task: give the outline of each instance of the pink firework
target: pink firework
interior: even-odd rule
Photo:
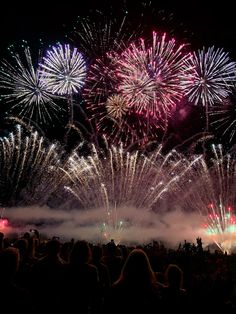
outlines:
[[[208,205],[208,209],[209,213],[206,219],[206,223],[205,227],[208,233],[211,234],[221,234],[226,232],[231,233],[235,233],[236,231],[236,218],[233,212],[232,211],[232,207],[230,206],[225,206],[221,204],[219,206],[215,206],[213,205],[215,204],[211,203]]]
[[[208,209],[209,213],[206,218],[206,221],[203,227],[204,227],[207,237],[208,235],[223,252],[227,252],[229,253],[235,249],[236,239],[236,217],[233,211],[231,206],[225,206],[221,204],[218,206],[212,203],[208,205]]]
[[[165,33],[161,36],[153,31],[152,45],[149,46],[142,38],[139,44],[131,44],[129,48],[124,51],[118,61],[117,75],[120,79],[119,90],[122,93],[130,107],[131,107],[138,113],[144,114],[148,117],[153,117],[159,120],[166,120],[171,111],[183,96],[183,83],[187,74],[192,69],[185,66],[187,60],[191,58],[190,54],[184,53],[184,49],[185,45],[178,45],[174,39],[168,40]]]
[[[117,70],[119,66],[119,55],[115,53],[109,53],[104,58],[95,60],[96,61],[91,67],[87,80],[83,95],[87,104],[87,108],[92,121],[95,123],[98,133],[104,135],[110,143],[119,144],[122,142],[124,146],[134,145],[143,146],[151,140],[157,137],[156,130],[165,127],[161,124],[160,126],[157,120],[158,119],[148,118],[142,113],[137,113],[129,104],[124,96],[119,92],[118,88],[120,79],[117,75]]]

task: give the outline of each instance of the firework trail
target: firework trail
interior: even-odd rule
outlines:
[[[80,52],[75,48],[72,49],[69,44],[65,45],[58,44],[47,51],[46,57],[43,57],[43,63],[40,64],[41,68],[40,73],[40,80],[47,90],[54,94],[59,95],[67,95],[69,103],[70,115],[70,123],[73,124],[73,102],[72,95],[78,93],[81,89],[83,87],[86,75],[86,66],[84,58]]]
[[[1,94],[2,99],[7,102],[12,103],[10,112],[13,112],[22,118],[26,118],[29,120],[34,120],[38,123],[43,124],[53,123],[54,118],[59,119],[59,115],[63,114],[63,108],[54,102],[57,98],[49,92],[40,79],[40,77],[38,65],[34,66],[34,65],[29,47],[25,47],[22,57],[19,53],[15,53],[11,48],[12,63],[6,60],[2,60],[0,66],[0,86],[3,90],[4,93]]]
[[[93,106],[97,104],[99,105],[104,106],[109,97],[117,93],[117,88],[118,80],[115,74],[116,69],[117,65],[117,59],[119,58],[117,54],[108,54],[105,58],[101,59],[97,59],[95,63],[91,65],[90,70],[87,77],[83,95],[88,104]]]
[[[28,135],[24,132],[21,126],[17,124],[16,131],[9,133],[8,137],[0,138],[0,178],[1,182],[0,186],[1,190],[1,202],[9,206],[24,204],[42,204],[46,202],[54,191],[56,191],[62,178],[62,173],[60,170],[61,164],[60,160],[61,152],[57,144],[48,144],[43,137],[39,136],[38,132],[33,132]]]
[[[235,187],[236,181],[236,162],[230,154],[224,155],[222,146],[213,146],[212,147],[213,158],[209,160],[201,156],[198,162],[194,164],[191,171],[188,172],[179,191],[173,196],[176,200],[176,202],[183,210],[188,211],[199,212],[202,217],[206,234],[210,235],[210,240],[215,242],[223,251],[226,250],[228,251],[236,245],[235,211],[236,197],[236,191]]]
[[[128,20],[128,13],[125,9],[121,9],[121,14],[117,14],[117,11],[113,13],[114,9],[112,10],[97,11],[90,12],[89,16],[85,17],[78,17],[77,24],[73,27],[73,31],[67,36],[75,45],[79,47],[82,52],[91,60],[94,60],[98,58],[101,58],[106,55],[106,53],[110,51],[114,51],[118,52],[124,49],[124,48],[129,42],[135,38],[135,32],[131,30]]]
[[[231,143],[235,142],[236,128],[236,117],[235,86],[234,88],[232,96],[233,97],[228,97],[223,101],[221,105],[216,105],[211,107],[209,113],[210,120],[210,124],[213,128],[219,134],[220,138],[224,138]]]

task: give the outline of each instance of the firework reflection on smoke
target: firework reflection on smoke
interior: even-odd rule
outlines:
[[[236,231],[234,226],[235,220],[235,215],[233,211],[234,205],[236,201],[236,191],[235,187],[236,173],[236,162],[230,154],[224,155],[222,146],[217,146],[213,145],[212,148],[213,158],[209,160],[202,156],[192,167],[191,171],[186,174],[184,183],[178,192],[172,196],[176,199],[176,203],[186,212],[192,211],[197,212],[201,215],[204,226],[205,234],[208,236],[209,242],[214,241],[223,250],[230,251],[236,244]]]
[[[101,217],[104,229],[104,234],[109,229],[109,236],[116,234],[117,239],[118,233],[123,230],[123,226],[130,228],[133,222],[128,219],[130,214],[128,208],[134,207],[139,214],[140,221],[147,211],[153,211],[158,210],[159,204],[166,194],[176,187],[178,181],[191,166],[190,163],[174,150],[170,152],[166,155],[162,154],[162,146],[160,145],[156,151],[148,156],[144,156],[137,151],[133,153],[126,152],[122,146],[118,147],[113,146],[106,151],[97,150],[93,145],[93,153],[86,158],[80,156],[75,152],[70,158],[67,173],[70,183],[65,189],[77,200],[76,204],[77,208],[89,211],[93,209],[102,209]],[[119,224],[122,220],[122,225]]]
[[[52,123],[54,118],[59,119],[58,115],[62,113],[63,108],[56,103],[55,104],[56,97],[50,93],[41,81],[39,71],[38,65],[34,65],[29,47],[25,47],[22,57],[19,53],[15,53],[12,48],[11,54],[14,62],[12,63],[6,60],[1,61],[0,72],[0,86],[5,92],[1,95],[3,99],[12,104],[10,112],[13,112],[23,118],[32,119],[41,124],[43,123],[47,124]]]
[[[104,222],[102,223],[100,228],[101,232],[102,241],[109,242],[111,238],[112,239],[115,241],[115,244],[119,244],[121,242],[122,238],[122,232],[124,228],[124,222],[121,220],[117,220],[116,218],[112,217],[109,216],[107,222]],[[112,214],[113,215],[114,215],[113,211]]]

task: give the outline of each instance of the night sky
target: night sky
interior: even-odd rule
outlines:
[[[0,56],[5,55],[7,46],[18,42],[23,39],[28,41],[30,46],[37,45],[36,41],[40,38],[47,44],[51,44],[57,41],[63,41],[68,30],[72,27],[76,20],[77,16],[84,16],[89,14],[89,10],[113,7],[118,8],[123,1],[108,0],[95,2],[94,0],[74,1],[69,0],[62,2],[58,2],[53,5],[45,1],[31,2],[31,5],[22,2],[15,4],[7,0],[0,14]],[[187,38],[193,48],[202,48],[203,45],[209,47],[213,45],[218,48],[223,48],[233,60],[236,60],[236,41],[235,12],[232,7],[231,1],[226,1],[212,4],[208,1],[161,1],[153,1],[153,7],[156,11],[163,10],[167,17],[172,13],[174,18],[171,27],[176,28],[176,33],[180,28],[179,38],[184,37],[183,30],[186,30]],[[182,122],[180,133],[185,134],[187,129],[189,132],[188,136],[192,136],[195,132],[190,130],[195,128],[198,123],[195,112],[192,112],[193,119],[185,124]],[[141,0],[127,0],[126,4],[132,14],[140,9]],[[186,140],[181,134],[179,141]],[[177,124],[173,128],[180,128]],[[178,144],[178,140],[174,144]]]
[[[67,1],[53,5],[51,1],[45,1],[31,2],[31,6],[23,1],[17,4],[6,0],[0,14],[0,44],[1,50],[9,44],[22,39],[31,40],[39,37],[53,41],[63,36],[65,28],[74,22],[77,16],[86,14],[90,9],[113,6],[119,6],[124,1],[114,0],[96,1],[92,0],[80,1],[75,1],[67,0]],[[200,0],[196,1],[176,1],[161,0],[157,1],[153,1],[153,7],[158,10],[165,10],[167,15],[173,12],[175,20],[183,23],[188,31],[193,33],[193,42],[201,47],[203,45],[214,45],[218,47],[224,47],[226,51],[229,51],[233,57],[236,57],[236,48],[235,41],[236,37],[235,16],[235,12],[232,7],[232,1],[227,0],[219,3]],[[126,0],[127,6],[135,11],[141,1],[139,0]]]

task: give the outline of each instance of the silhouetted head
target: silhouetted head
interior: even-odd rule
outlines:
[[[24,239],[29,240],[31,236],[29,232],[25,232],[23,236]]]
[[[121,276],[119,280],[125,281],[132,284],[133,283],[138,283],[138,285],[147,285],[152,284],[156,281],[155,279],[155,275],[150,264],[149,258],[148,257],[146,253],[141,249],[134,249],[128,256],[124,265],[122,269]]]
[[[103,250],[101,246],[96,245],[96,246],[93,247],[92,253],[93,259],[95,262],[99,262],[101,259],[103,255]]]
[[[53,239],[54,240],[50,240],[47,244],[46,246],[47,252],[47,254],[51,256],[57,256],[59,254],[60,250],[60,245],[61,247],[59,240]]]
[[[179,289],[181,289],[183,284],[183,272],[180,268],[180,267],[175,264],[169,264],[167,268],[165,274],[166,279],[168,286],[173,287]]]
[[[106,249],[107,247],[107,252],[109,255],[110,256],[116,256],[117,254],[117,247],[113,239],[108,243],[107,242]]]
[[[80,263],[78,264],[88,263],[91,258],[91,250],[89,245],[86,241],[82,240],[84,241],[78,241],[75,243],[71,252],[70,261],[70,263],[74,265]]]
[[[22,238],[23,239],[19,239],[14,243],[14,247],[18,248],[21,256],[25,256],[27,254],[28,250],[29,243],[28,242],[26,239]]]

